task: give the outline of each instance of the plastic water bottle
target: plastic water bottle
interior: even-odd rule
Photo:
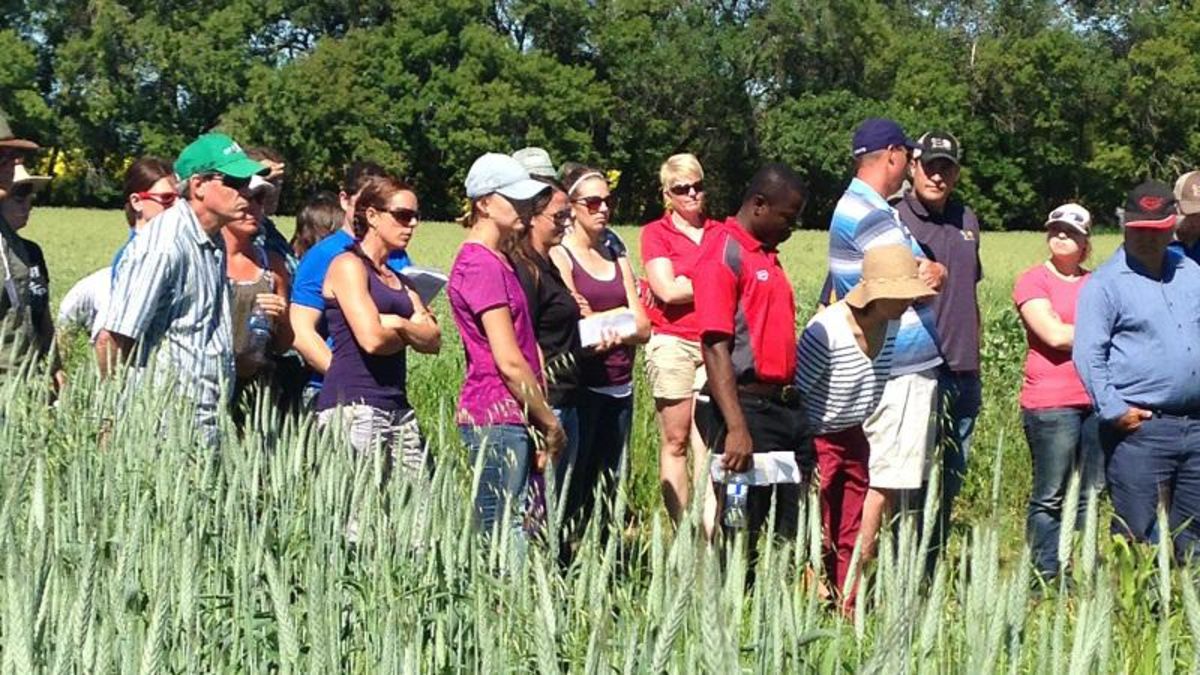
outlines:
[[[750,485],[747,476],[743,473],[731,473],[726,476],[723,521],[728,528],[741,529],[747,528],[748,523],[747,503]]]
[[[257,356],[265,356],[266,348],[271,338],[271,323],[262,307],[256,303],[253,308],[247,323],[249,335],[248,344],[248,350]]]

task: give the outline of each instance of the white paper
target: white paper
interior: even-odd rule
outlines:
[[[588,317],[580,320],[578,324],[581,344],[586,347],[600,343],[605,332],[612,331],[622,338],[631,336],[636,333],[636,322],[634,314],[631,310],[623,310],[623,311]]]
[[[414,266],[408,266],[401,273],[426,306],[432,302],[448,282],[448,276],[434,269]]]
[[[748,485],[770,485],[784,483],[801,483],[803,475],[796,461],[794,453],[779,451],[753,454],[750,468],[741,475]],[[722,467],[722,456],[713,454],[710,460],[710,476],[714,482],[723,483],[733,474]]]

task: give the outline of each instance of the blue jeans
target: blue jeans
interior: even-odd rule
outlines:
[[[1169,527],[1174,536],[1175,557],[1184,561],[1200,547],[1200,420],[1169,416],[1158,416],[1144,421],[1138,430],[1126,435],[1106,427],[1101,431],[1112,451],[1107,470],[1109,488],[1116,515],[1120,520],[1114,529],[1138,541],[1154,541],[1156,537],[1156,510],[1161,490],[1167,501]]]
[[[578,408],[573,406],[553,409],[554,414],[562,426],[566,436],[566,445],[561,452],[555,465],[555,482],[556,490],[563,495],[568,487],[565,482],[568,478],[567,473],[571,472],[571,480],[574,480],[578,467],[580,436],[580,418]]]
[[[978,372],[956,372],[944,367],[939,371],[939,416],[938,443],[942,452],[942,469],[938,518],[935,523],[926,565],[927,573],[932,573],[937,559],[948,538],[951,524],[953,503],[963,487],[975,422],[981,407],[981,381]],[[924,502],[925,489],[921,489],[914,503],[919,508]]]
[[[580,439],[575,470],[568,493],[568,500],[564,520],[569,526],[575,521],[576,532],[582,532],[593,512],[595,490],[603,483],[602,498],[606,503],[615,492],[622,460],[629,444],[632,420],[634,396],[614,397],[584,389],[580,393],[578,409]],[[606,526],[608,510],[602,509],[601,526]]]
[[[1104,457],[1099,438],[1099,421],[1092,409],[1066,407],[1047,409],[1022,409],[1023,427],[1032,457],[1032,486],[1027,511],[1027,531],[1034,567],[1043,577],[1052,578],[1059,574],[1058,547],[1061,529],[1063,505],[1072,473],[1078,467],[1080,471],[1080,497],[1077,508],[1076,527],[1082,526],[1089,500],[1104,488]]]
[[[489,535],[497,521],[501,520],[504,508],[509,508],[515,527],[520,528],[522,521],[520,510],[523,505],[523,496],[529,470],[532,445],[526,428],[522,425],[497,425],[480,427],[460,425],[459,430],[464,443],[468,447],[470,460],[474,468],[482,453],[482,468],[478,488],[474,498],[477,524],[485,535]]]

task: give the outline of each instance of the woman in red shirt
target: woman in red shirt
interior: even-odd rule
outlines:
[[[678,154],[666,159],[660,170],[660,181],[667,208],[662,217],[643,226],[641,233],[641,254],[649,293],[645,298],[653,332],[646,349],[646,364],[661,433],[660,478],[665,504],[672,518],[678,522],[687,506],[689,498],[688,442],[697,449],[696,473],[707,471],[707,453],[693,429],[694,395],[705,382],[691,276],[705,231],[713,222],[705,216],[703,167],[693,154]],[[705,528],[710,530],[715,516],[715,499],[705,499],[704,516]],[[700,484],[711,487],[711,481],[699,480]]]
[[[1081,266],[1090,251],[1090,214],[1080,205],[1067,204],[1054,209],[1046,223],[1049,259],[1023,273],[1017,281],[1012,295],[1026,331],[1028,347],[1020,399],[1024,429],[1033,460],[1032,489],[1028,506],[1027,525],[1034,565],[1044,580],[1054,579],[1060,571],[1057,553],[1064,499],[1072,472],[1079,469],[1082,481],[1077,523],[1082,523],[1088,499],[1104,486],[1104,463],[1100,446],[1098,419],[1072,361],[1076,301],[1089,272]]]

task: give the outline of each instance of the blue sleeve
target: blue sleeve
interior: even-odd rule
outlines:
[[[404,250],[397,250],[389,254],[387,261],[387,266],[394,272],[398,274],[403,272],[407,268],[413,265],[406,251]]]
[[[313,256],[307,255],[300,261],[293,280],[291,298],[291,303],[323,311],[325,306],[322,290],[323,280],[328,267],[328,262]]]
[[[1108,364],[1112,332],[1116,322],[1116,312],[1113,304],[1102,284],[1093,279],[1081,289],[1077,307],[1072,359],[1081,380],[1103,421],[1113,422],[1126,412],[1129,407],[1117,391],[1111,380]]]

